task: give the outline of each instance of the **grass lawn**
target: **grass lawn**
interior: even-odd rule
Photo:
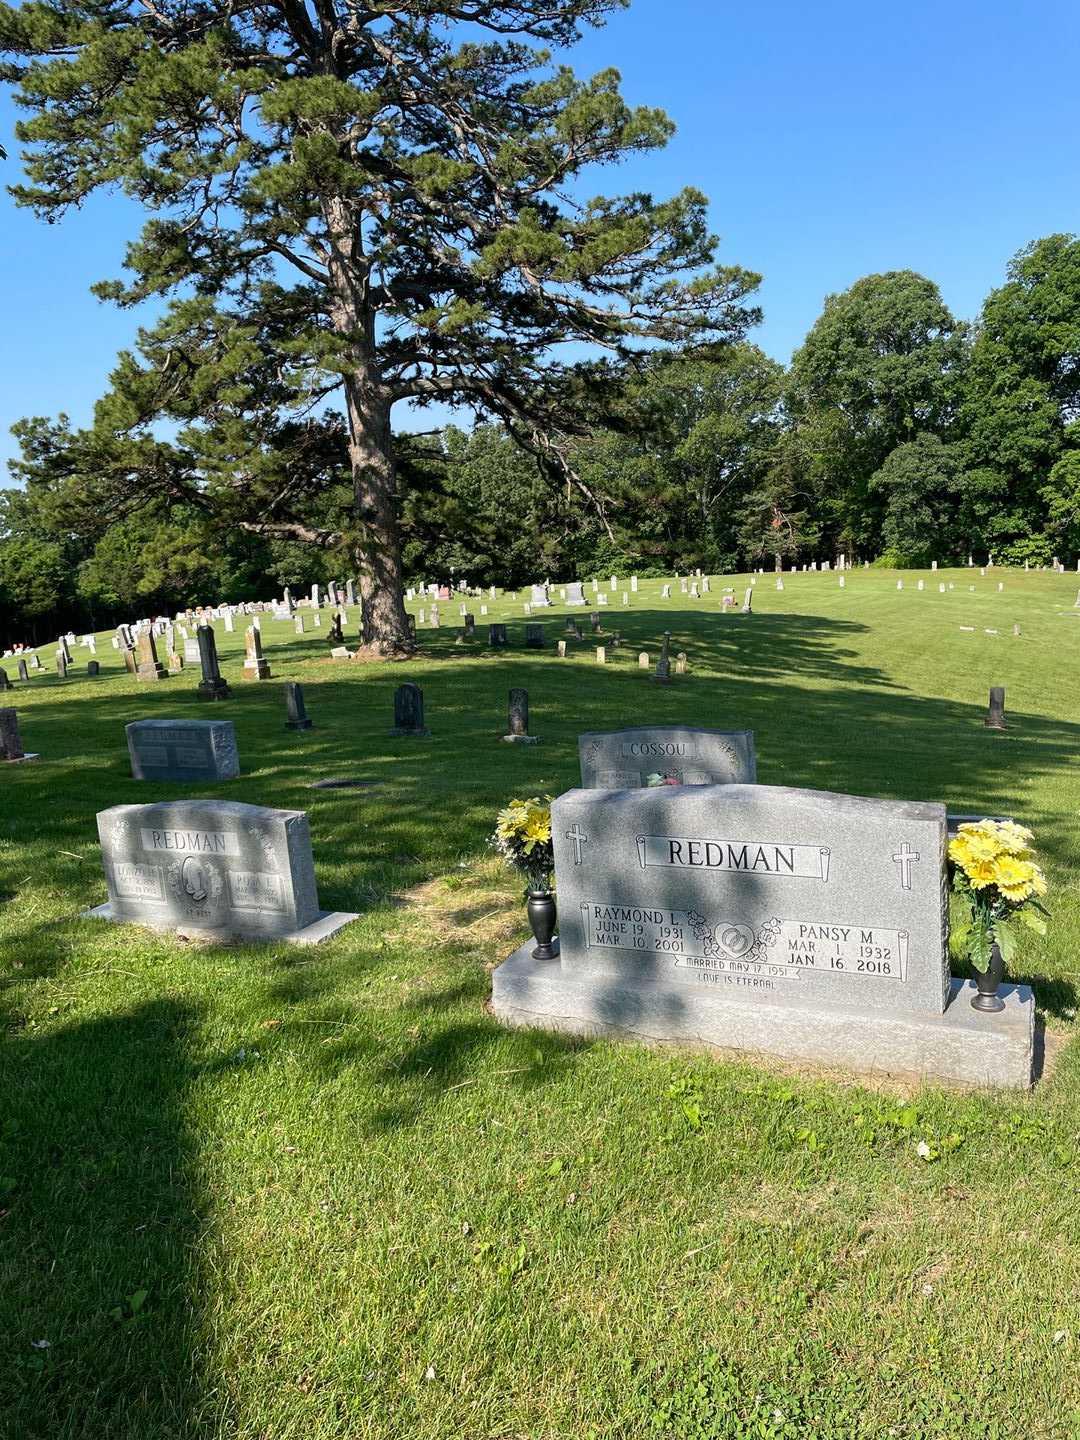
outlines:
[[[557,659],[564,610],[546,611],[548,650],[525,652],[521,600],[493,602],[472,647],[458,647],[456,601],[407,666],[329,663],[323,632],[263,624],[271,682],[241,680],[242,634],[217,633],[232,700],[208,709],[194,698],[197,672],[139,686],[104,640],[99,679],[39,677],[10,695],[38,764],[4,768],[0,809],[0,1436],[87,1440],[240,1437],[250,1440],[583,1440],[613,1437],[1063,1437],[1080,1436],[1080,1049],[1075,1042],[1080,801],[1077,577],[959,570],[897,588],[894,572],[788,575],[784,593],[762,578],[752,619],[719,613],[721,580],[704,599],[660,601],[660,581],[601,614],[626,640],[600,668],[588,638]],[[518,888],[485,854],[494,811],[509,797],[575,785],[579,731],[664,720],[755,730],[760,781],[947,803],[954,810],[1012,814],[1032,826],[1050,875],[1053,924],[1046,941],[1026,935],[1021,977],[1033,983],[1055,1063],[1030,1097],[919,1090],[619,1044],[504,1031],[486,1014],[490,971],[527,933]],[[180,715],[234,719],[244,775],[214,792],[226,798],[310,811],[321,904],[363,916],[322,948],[206,947],[76,917],[105,898],[93,815],[102,807],[183,793],[130,779],[124,723]],[[394,686],[409,677],[424,686],[431,740],[389,739]],[[667,627],[693,673],[659,689],[636,664]],[[539,747],[504,746],[507,690],[527,685]],[[315,730],[286,732],[281,680],[302,679]],[[983,729],[989,685],[1007,686],[1008,732]],[[512,621],[509,653],[486,651],[486,618]],[[329,776],[369,780],[362,790],[310,790]]]

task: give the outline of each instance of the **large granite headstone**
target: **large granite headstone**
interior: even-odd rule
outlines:
[[[233,779],[240,774],[238,751],[234,727],[231,721],[201,721],[181,719],[139,720],[126,725],[126,731],[133,779],[189,783]]]
[[[578,737],[582,787],[588,789],[633,789],[649,785],[650,776],[673,779],[683,785],[752,784],[757,780],[753,731],[723,732],[684,726],[642,726],[611,732],[586,732]]]
[[[357,916],[341,912],[329,914],[319,910],[308,819],[303,811],[274,809],[212,799],[166,801],[148,805],[119,805],[98,813],[97,820],[109,902],[83,913],[88,917],[138,923],[161,929],[210,933],[214,935],[314,943],[330,935]]]
[[[973,982],[953,981],[949,972],[945,809],[940,805],[878,800],[782,787],[729,785],[616,791],[572,790],[551,806],[561,951],[559,960],[537,965],[525,945],[494,973],[494,1009],[510,1023],[541,1024],[578,1033],[629,1032],[658,1040],[691,1041],[856,1069],[900,1072],[977,1084],[1026,1087],[1031,1081],[1035,1013],[1029,986],[1006,987],[1004,1011],[993,1016],[972,1010]]]
[[[570,582],[567,586],[566,600],[565,602],[567,606],[581,606],[587,603],[583,590],[583,586],[582,582]]]

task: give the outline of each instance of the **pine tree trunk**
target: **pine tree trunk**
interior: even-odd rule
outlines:
[[[346,377],[345,386],[350,436],[349,446],[354,492],[354,506],[360,536],[355,549],[362,606],[361,642],[386,655],[410,653],[414,648],[404,606],[396,472],[388,405],[366,391],[358,376]]]
[[[390,421],[391,402],[384,390],[378,368],[374,315],[368,301],[369,268],[363,254],[359,215],[344,197],[327,197],[322,206],[329,240],[330,319],[336,332],[347,339],[347,355],[352,365],[343,373],[357,532],[355,555],[362,605],[361,643],[387,655],[410,653],[414,648],[404,607],[396,470]]]

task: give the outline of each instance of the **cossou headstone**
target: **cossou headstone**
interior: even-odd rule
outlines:
[[[425,727],[424,710],[424,701],[422,689],[416,683],[408,682],[397,687],[394,697],[394,726],[390,734],[397,736],[427,736],[431,732]]]
[[[154,719],[133,722],[125,726],[133,779],[187,783],[234,779],[240,774],[238,750],[233,722],[221,720]]]
[[[752,784],[756,782],[756,760],[753,731],[722,732],[683,726],[646,726],[607,732],[587,732],[578,737],[581,785],[587,789],[634,789],[649,785],[651,776],[672,779],[683,785]]]
[[[329,913],[319,910],[308,819],[303,811],[275,809],[213,799],[167,801],[146,805],[118,805],[99,813],[97,819],[108,897],[107,903],[84,913],[86,917],[138,923],[160,929],[207,932],[249,939],[265,938],[315,944],[357,917],[343,912]]]
[[[974,982],[952,980],[949,970],[945,811],[943,805],[888,801],[782,787],[731,785],[608,791],[571,789],[551,805],[559,916],[560,958],[538,965],[524,945],[493,974],[493,1011],[509,1024],[543,1025],[578,1034],[626,1033],[683,1044],[690,1042],[842,1067],[998,1086],[1027,1087],[1032,1075],[1034,1003],[1029,986],[1007,986],[1001,1014],[973,1010]]]

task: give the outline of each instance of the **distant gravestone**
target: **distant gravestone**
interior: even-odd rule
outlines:
[[[579,757],[582,789],[636,789],[647,785],[652,774],[676,780],[682,785],[747,784],[756,783],[756,761],[753,731],[718,731],[682,726],[644,726],[609,732],[588,732],[579,736]]]
[[[507,628],[505,623],[494,622],[488,625],[488,643],[491,648],[505,648],[508,642],[507,635]]]
[[[525,627],[525,640],[526,648],[533,648],[540,649],[544,647],[544,627],[540,624],[527,624]]]
[[[56,653],[57,674],[58,678],[66,679],[68,671],[68,662],[63,651],[59,649]]]
[[[537,963],[524,945],[493,973],[493,1011],[506,1022],[582,1034],[628,1033],[657,1041],[711,1045],[860,1070],[958,1080],[983,1086],[1030,1086],[1033,1059],[1034,1005],[1029,986],[1008,986],[1002,1012],[991,1017],[971,1008],[975,984],[952,979],[949,971],[945,810],[943,805],[888,801],[773,786],[733,785],[606,791],[572,789],[552,802],[551,821],[559,912],[560,956],[555,962]]]
[[[136,648],[137,658],[137,678],[141,681],[156,681],[165,677],[166,672],[158,659],[154,637],[150,629],[142,629],[138,635]]]
[[[18,663],[18,677],[20,681],[25,682],[29,680],[29,673],[26,660],[23,658],[19,658]]]
[[[581,582],[575,581],[567,584],[566,606],[582,606],[586,604],[586,598],[583,592],[583,586]]]
[[[304,730],[312,728],[312,722],[307,715],[302,685],[296,682],[288,682],[285,687],[286,715],[286,728],[293,730]]]
[[[989,700],[988,713],[984,723],[986,727],[1001,730],[1006,730],[1005,707],[1005,687],[991,687],[989,694]]]
[[[178,653],[173,652],[168,655],[168,671],[173,674],[182,673],[185,663],[183,656]]]
[[[198,634],[198,642],[201,677],[197,690],[198,699],[214,701],[223,701],[229,698],[230,693],[229,688],[221,674],[217,653],[215,633],[211,626],[200,627]]]
[[[87,662],[87,675],[92,678],[98,676],[100,672],[100,664],[96,659],[92,659]]]
[[[638,657],[639,669],[648,670],[650,666],[650,658],[648,652],[640,652]]]
[[[191,664],[198,664],[200,659],[200,653],[198,640],[197,636],[190,636],[184,639],[184,647],[183,656],[186,663]]]
[[[125,726],[133,779],[139,780],[190,783],[234,779],[241,773],[234,725],[229,721],[203,721],[180,719],[135,721]]]
[[[86,917],[147,925],[157,929],[200,932],[246,939],[272,939],[308,944],[324,939],[356,917],[352,914],[319,910],[308,818],[305,812],[275,809],[213,799],[167,801],[146,805],[117,805],[96,816],[109,902],[84,913]]]
[[[590,619],[591,629],[593,633],[598,633],[601,628],[601,618],[598,611],[594,611],[590,613]]]
[[[509,693],[508,712],[508,733],[502,737],[506,742],[521,744],[539,744],[539,737],[529,735],[529,704],[528,691],[523,688],[512,688]]]
[[[0,759],[9,763],[22,763],[34,761],[40,758],[37,753],[29,753],[24,750],[20,734],[17,712],[14,708],[0,708]]]
[[[6,671],[0,667],[0,692],[6,692],[13,688]]]
[[[294,629],[295,633],[301,635],[305,633],[304,616],[297,612],[294,616]]]
[[[255,625],[247,628],[245,632],[245,650],[244,673],[245,678],[256,680],[262,680],[270,678],[271,673],[269,665],[262,654],[260,631]]]
[[[427,737],[430,733],[425,724],[423,691],[416,683],[408,682],[396,688],[394,699],[394,726],[390,733],[395,736],[410,737]]]
[[[532,607],[537,608],[549,607],[550,603],[548,589],[546,585],[533,585],[531,588],[531,594],[530,603]]]

